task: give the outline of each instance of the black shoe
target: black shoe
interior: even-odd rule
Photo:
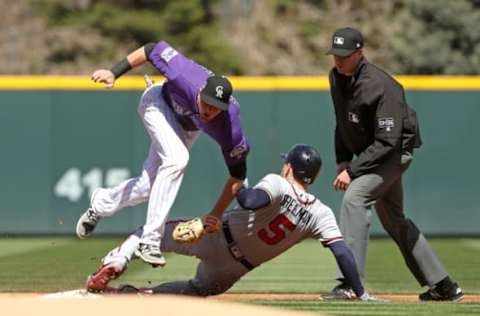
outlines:
[[[321,293],[320,298],[324,300],[349,300],[356,299],[356,296],[351,286],[348,285],[342,282],[342,283],[333,288],[332,291],[326,294],[322,294]]]
[[[459,302],[464,298],[464,294],[462,290],[457,283],[452,283],[447,285],[439,284],[419,295],[419,299],[422,301],[450,301]]]

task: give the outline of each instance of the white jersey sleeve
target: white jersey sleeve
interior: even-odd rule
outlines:
[[[282,177],[276,174],[268,174],[257,183],[254,188],[257,189],[261,189],[266,192],[270,197],[272,203],[276,202],[277,200],[281,199],[285,191],[283,187],[284,182]]]
[[[324,246],[328,246],[330,244],[340,240],[343,240],[343,236],[339,228],[334,214],[330,208],[324,204],[317,200],[316,205],[312,209],[315,215],[312,220],[310,224],[311,225],[310,230],[312,234],[312,237],[321,241]]]

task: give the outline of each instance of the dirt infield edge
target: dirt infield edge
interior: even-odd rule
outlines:
[[[228,293],[210,297],[207,300],[230,301],[234,302],[239,301],[316,301],[320,300],[319,294],[295,294],[285,293],[281,294],[267,293]],[[393,302],[420,302],[418,299],[418,295],[408,294],[386,294],[376,293],[375,295]],[[0,292],[0,298],[29,297],[40,297],[46,293],[31,293],[9,292]],[[480,303],[480,294],[467,294],[461,302],[464,303]]]

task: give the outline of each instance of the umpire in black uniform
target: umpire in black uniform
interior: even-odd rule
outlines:
[[[337,176],[334,182],[335,189],[345,191],[340,216],[340,227],[348,244],[352,249],[362,277],[364,277],[371,213],[371,207],[375,206],[376,211],[383,226],[399,247],[408,267],[421,286],[429,285],[429,290],[419,296],[420,300],[441,300],[458,301],[463,298],[463,293],[456,283],[451,280],[446,270],[425,238],[412,221],[404,216],[402,176],[412,161],[414,148],[418,148],[421,144],[416,114],[406,103],[403,87],[387,73],[367,61],[363,55],[363,36],[359,31],[351,28],[342,28],[333,33],[332,46],[328,53],[333,55],[335,66],[329,74],[330,88],[336,115],[335,148],[337,167]],[[342,282],[323,298],[332,299],[350,297],[351,287],[343,282],[340,271],[338,280]]]

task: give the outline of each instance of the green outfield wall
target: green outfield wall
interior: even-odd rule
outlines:
[[[56,77],[1,77],[0,82],[0,142],[1,146],[0,171],[0,234],[73,234],[77,219],[89,204],[89,195],[97,186],[112,186],[127,178],[139,174],[150,143],[136,111],[143,83],[137,76],[124,80],[133,83],[109,91],[90,86],[84,78]],[[480,78],[463,78],[463,84],[440,77],[422,77],[415,83],[414,78],[404,77],[408,103],[418,111],[424,145],[415,154],[415,160],[404,179],[406,212],[425,233],[452,235],[480,234],[480,204],[478,160],[479,154]],[[248,177],[251,184],[259,180],[264,174],[279,171],[281,164],[278,154],[287,150],[295,143],[311,143],[321,150],[324,164],[319,181],[311,188],[337,215],[342,196],[332,188],[335,167],[333,141],[334,115],[325,77],[306,78],[237,78],[233,80],[237,99],[241,102],[242,124],[252,146],[248,161]],[[209,211],[219,193],[228,174],[218,147],[214,142],[202,135],[193,147],[183,184],[172,211],[172,216],[196,216]],[[119,211],[115,216],[101,221],[98,228],[98,233],[125,233],[133,230],[144,222],[146,204]],[[373,234],[384,234],[374,215]]]

